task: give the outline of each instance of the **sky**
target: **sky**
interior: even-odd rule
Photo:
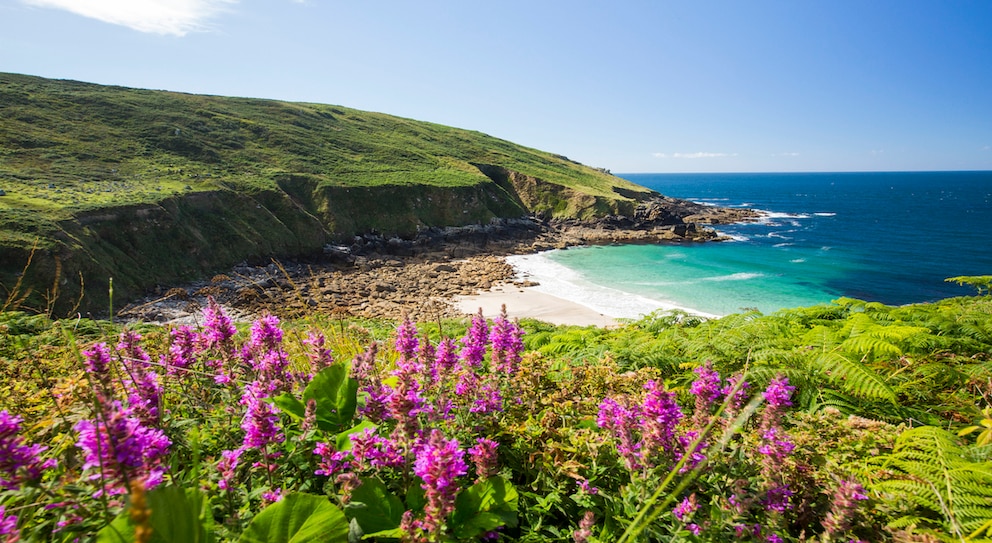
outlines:
[[[436,0],[0,0],[0,71],[139,88],[341,105],[475,130],[617,172],[730,172],[992,170],[992,2],[985,0]]]

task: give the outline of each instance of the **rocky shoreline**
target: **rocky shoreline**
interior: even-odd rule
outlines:
[[[485,225],[424,229],[413,239],[388,238],[372,233],[354,237],[350,245],[328,245],[322,254],[308,261],[273,261],[264,265],[241,265],[208,281],[182,287],[160,288],[149,297],[124,307],[117,315],[124,320],[165,323],[194,321],[210,295],[227,308],[237,318],[250,319],[268,312],[287,319],[318,311],[335,317],[398,318],[405,314],[418,321],[463,316],[453,302],[455,296],[477,294],[499,284],[514,282],[514,269],[501,257],[512,254],[525,254],[584,245],[648,243],[690,243],[722,240],[714,230],[705,226],[753,220],[760,215],[753,210],[710,207],[680,200],[661,197],[639,206],[632,216],[611,216],[591,221],[563,220],[543,220],[537,217],[497,220]],[[516,287],[530,286],[525,282],[516,281]]]

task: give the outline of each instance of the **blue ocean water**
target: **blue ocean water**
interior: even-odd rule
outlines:
[[[974,289],[944,282],[948,276],[992,274],[992,172],[913,172],[905,173],[628,174],[621,177],[670,196],[721,206],[754,208],[766,214],[762,221],[717,227],[735,241],[719,243],[585,247],[516,258],[515,266],[542,284],[544,291],[588,305],[607,315],[633,318],[657,308],[678,307],[706,314],[724,315],[752,308],[768,313],[784,308],[825,303],[842,296],[898,305],[974,293]]]

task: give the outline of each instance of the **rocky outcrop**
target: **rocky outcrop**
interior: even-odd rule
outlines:
[[[159,288],[155,295],[124,309],[122,317],[150,322],[192,318],[211,295],[244,318],[269,313],[291,318],[315,310],[338,317],[399,318],[406,314],[423,321],[460,315],[451,299],[456,296],[476,294],[497,285],[513,282],[512,286],[530,286],[514,279],[514,271],[500,256],[599,243],[643,243],[704,241],[718,239],[716,232],[681,219],[685,212],[702,212],[694,205],[666,212],[663,202],[646,202],[635,217],[611,216],[595,220],[545,220],[539,217],[512,219],[494,219],[483,225],[424,228],[410,239],[371,233],[355,236],[347,243],[326,244],[320,256],[304,261],[275,261],[265,266],[241,265],[211,281],[180,288]],[[754,216],[746,210],[724,211],[710,208],[702,218],[710,221],[743,220]]]

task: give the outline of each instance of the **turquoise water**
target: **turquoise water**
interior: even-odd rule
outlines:
[[[735,240],[721,243],[585,247],[516,258],[514,265],[541,284],[541,290],[585,304],[611,316],[633,318],[655,309],[676,307],[710,315],[723,315],[755,308],[766,314],[784,308],[826,303],[843,295],[895,305],[975,293],[972,289],[944,282],[947,276],[992,274],[992,256],[988,234],[992,229],[992,172],[917,172],[907,173],[729,174],[632,174],[622,176],[667,195],[717,205],[755,208],[766,214],[758,223],[720,226],[719,230]]]

